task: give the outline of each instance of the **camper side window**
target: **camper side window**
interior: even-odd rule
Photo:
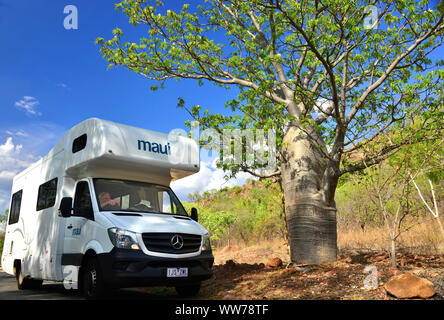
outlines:
[[[38,194],[37,207],[37,211],[45,209],[54,206],[56,198],[57,188],[57,184],[58,180],[59,179],[55,178],[51,180],[41,185],[40,185]]]
[[[17,223],[19,219],[20,210],[21,206],[22,194],[23,190],[21,190],[13,194],[12,199],[10,213],[8,224],[10,225],[11,224]]]
[[[84,134],[80,136],[73,140],[72,151],[72,153],[75,153],[85,148],[87,143],[87,134]]]

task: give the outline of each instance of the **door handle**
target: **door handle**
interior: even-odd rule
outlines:
[[[66,227],[69,229],[72,229],[73,227],[74,226],[70,225]]]

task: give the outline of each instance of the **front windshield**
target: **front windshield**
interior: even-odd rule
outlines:
[[[170,188],[158,185],[140,182],[108,179],[94,179],[94,186],[100,211],[124,211],[137,212],[158,213],[188,216],[182,205]]]

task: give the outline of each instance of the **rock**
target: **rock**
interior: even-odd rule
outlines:
[[[235,261],[231,260],[227,260],[225,263],[225,264],[228,268],[232,268],[236,266],[236,265]]]
[[[279,267],[281,267],[283,264],[282,260],[280,258],[276,257],[271,259],[267,262],[267,266],[270,267],[274,268]]]
[[[304,274],[307,270],[307,268],[299,267],[300,266],[295,266],[293,267],[295,271],[302,272],[304,272]]]
[[[400,275],[396,275],[390,278],[387,282],[384,287],[387,292],[392,295],[398,298],[412,298],[417,297],[426,299],[431,297],[436,294],[433,288],[433,284],[428,280],[423,278],[420,278],[410,273],[405,273]]]

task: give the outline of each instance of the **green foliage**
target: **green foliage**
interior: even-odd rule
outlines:
[[[4,242],[5,238],[5,234],[0,234],[0,258],[1,260],[1,256],[3,251]]]
[[[5,238],[5,234],[0,233],[0,260],[3,250],[4,242]],[[0,215],[0,223],[2,223],[7,220],[7,218],[9,210],[7,209],[3,215]]]
[[[443,123],[442,112],[437,112],[434,119],[438,135],[433,139],[405,145],[396,153],[377,165],[367,168],[363,171],[342,176],[339,182],[335,200],[339,210],[338,221],[341,227],[347,228],[351,224],[384,225],[381,204],[386,208],[386,219],[400,219],[393,225],[401,230],[401,222],[406,219],[401,217],[410,217],[410,223],[415,223],[417,217],[427,215],[425,207],[414,187],[411,178],[414,177],[417,184],[426,195],[427,200],[432,198],[428,179],[435,184],[436,197],[441,200],[444,195],[444,156],[443,142],[439,134]],[[390,139],[395,140],[406,131],[414,129],[423,122],[424,116],[416,118],[414,122],[402,130],[393,130],[380,139]],[[370,144],[369,149],[379,148],[379,141]],[[395,215],[400,205],[402,209]]]
[[[6,221],[8,216],[9,210],[10,209],[6,209],[4,214],[0,214],[0,222]]]
[[[364,184],[365,177],[362,175],[356,175],[354,179],[349,179],[341,184],[337,189],[335,197],[335,200],[338,211],[337,218],[338,225],[341,230],[346,230],[352,228],[356,228],[362,225],[382,226],[383,222],[379,214],[379,209],[376,204],[371,199],[371,195],[368,194]]]
[[[282,198],[279,185],[268,180],[260,181],[249,180],[243,187],[235,186],[231,188],[224,188],[220,190],[213,190],[204,192],[198,196],[194,195],[195,201],[190,203],[183,203],[188,212],[192,207],[196,207],[199,213],[199,221],[211,234],[213,243],[217,246],[227,245],[233,241],[247,244],[251,244],[264,239],[285,238],[285,228],[284,217],[282,211]]]

